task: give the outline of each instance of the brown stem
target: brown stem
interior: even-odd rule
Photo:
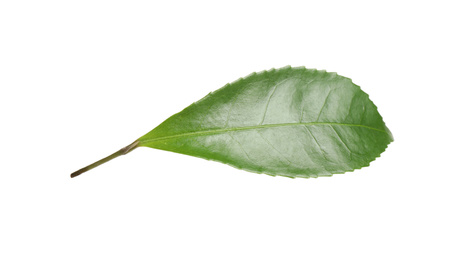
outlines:
[[[87,171],[107,162],[119,156],[124,155],[128,153],[138,147],[139,143],[138,139],[136,141],[127,146],[112,154],[106,157],[87,166],[78,170],[70,175],[72,179],[73,178]]]

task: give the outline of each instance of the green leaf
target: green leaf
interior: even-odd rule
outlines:
[[[134,143],[113,154],[114,158],[139,146],[143,146],[185,154],[228,164],[237,168],[253,172],[290,177],[307,177],[330,176],[335,173],[342,173],[366,166],[384,151],[393,138],[376,107],[365,93],[349,79],[332,73],[310,69],[285,67],[251,74],[221,88],[169,118],[153,130],[141,137]],[[89,169],[82,168],[75,176]],[[106,161],[100,160],[96,166]]]

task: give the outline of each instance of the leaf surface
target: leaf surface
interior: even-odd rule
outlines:
[[[393,138],[376,107],[365,93],[349,79],[336,74],[301,67],[297,68],[286,67],[252,74],[226,85],[189,106],[182,111],[172,116],[150,132],[138,139],[138,145],[189,155],[225,163],[238,168],[253,172],[290,177],[307,177],[330,176],[335,173],[342,173],[366,166],[384,151]]]

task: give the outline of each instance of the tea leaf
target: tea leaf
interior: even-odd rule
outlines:
[[[342,173],[366,166],[384,151],[393,138],[376,107],[364,92],[349,79],[333,73],[303,68],[286,67],[252,74],[226,85],[164,121],[164,122],[129,146],[106,158],[97,162],[96,166],[140,146],[155,148],[221,162],[248,171],[290,177],[307,177],[330,176],[335,173]],[[73,173],[72,177],[94,167],[89,166]]]

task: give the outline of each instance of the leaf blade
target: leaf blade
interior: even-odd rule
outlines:
[[[366,166],[383,152],[387,146],[393,139],[376,108],[363,91],[349,79],[336,74],[302,68],[286,68],[255,73],[231,83],[212,93],[173,116],[139,139],[139,145],[185,154],[225,163],[249,171],[291,177],[314,177],[349,171]]]

